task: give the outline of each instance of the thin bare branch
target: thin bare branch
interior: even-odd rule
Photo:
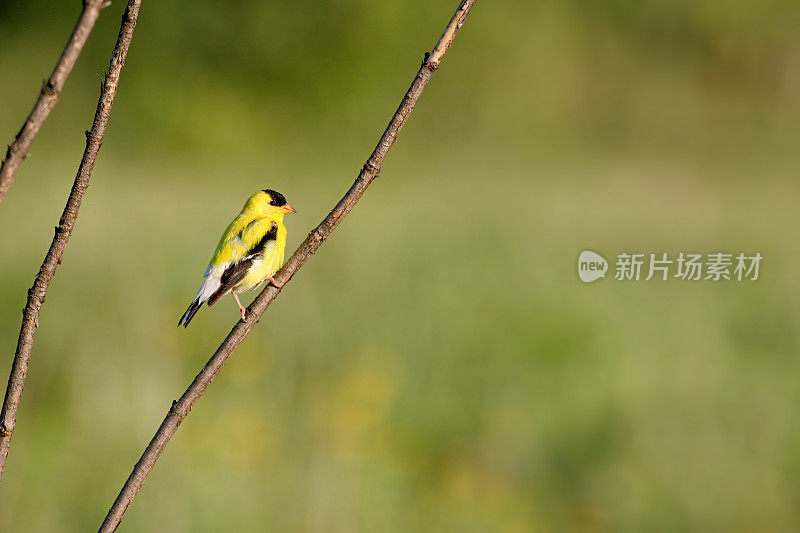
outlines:
[[[427,54],[416,76],[374,150],[364,165],[352,186],[327,216],[307,237],[274,278],[282,288],[316,251],[355,205],[381,170],[382,163],[423,91],[473,6],[476,0],[463,0],[432,52]],[[270,284],[258,296],[248,308],[246,319],[237,323],[179,400],[174,401],[165,418],[134,468],[109,511],[99,531],[103,533],[115,531],[147,476],[167,444],[203,393],[247,334],[260,319],[266,309],[282,290]]]
[[[102,10],[111,3],[103,0],[84,0],[83,5],[83,11],[64,50],[49,79],[42,86],[37,100],[33,109],[12,143],[8,145],[5,158],[0,166],[0,203],[1,205],[13,181],[17,170],[23,161],[29,154],[29,149],[33,141],[59,99],[62,89],[91,33]]]
[[[89,182],[95,161],[101,146],[122,71],[136,25],[141,0],[129,0],[123,16],[119,35],[111,59],[108,74],[104,77],[100,96],[91,130],[86,132],[86,145],[75,180],[49,249],[32,287],[29,291],[14,359],[0,418],[0,477],[3,471],[14,429],[40,312],[50,283],[60,262],[75,223],[82,200]]]

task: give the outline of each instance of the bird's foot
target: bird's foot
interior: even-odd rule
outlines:
[[[246,316],[246,310],[241,303],[239,299],[237,294],[233,291],[232,293],[236,301],[238,306],[241,313],[241,320],[245,322]]]
[[[269,276],[268,279],[274,286],[278,288],[282,288],[283,284],[279,284],[275,279],[274,276]]]

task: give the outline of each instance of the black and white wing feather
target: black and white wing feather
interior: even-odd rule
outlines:
[[[247,249],[241,259],[213,267],[209,265],[205,275],[204,283],[180,320],[178,325],[186,327],[203,304],[213,305],[221,298],[233,290],[246,276],[248,272],[255,262],[261,260],[268,245],[277,239],[278,225],[273,220],[268,231],[251,248]],[[234,238],[242,241],[241,237],[245,230]]]

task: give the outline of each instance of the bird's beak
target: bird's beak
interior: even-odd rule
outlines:
[[[287,214],[290,213],[296,213],[297,211],[288,204],[283,205],[285,206],[280,207],[280,211]]]

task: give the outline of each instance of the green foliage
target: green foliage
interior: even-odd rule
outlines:
[[[798,361],[797,211],[800,128],[799,4],[787,0],[506,2],[479,2],[362,203],[293,280],[193,411],[157,465],[122,524],[125,531],[791,531],[800,528]],[[283,192],[300,214],[287,217],[291,251],[349,186],[455,5],[451,2],[145,2],[106,137],[77,226],[44,306],[14,442],[0,491],[0,531],[83,531],[96,527],[166,411],[238,318],[232,299],[201,311],[187,331],[174,327],[195,291],[219,235],[250,193],[269,186]],[[106,11],[0,211],[0,324],[1,376],[9,370],[23,304],[74,175],[123,6],[117,2]],[[70,31],[79,3],[0,2],[0,73],[0,133],[11,141]],[[760,251],[766,259],[756,283],[600,282],[586,287],[576,279],[575,259],[587,247],[610,256],[620,251]]]

